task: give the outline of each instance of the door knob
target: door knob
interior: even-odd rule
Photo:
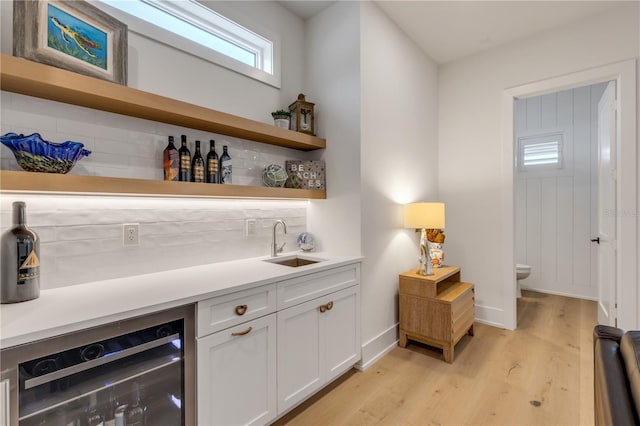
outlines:
[[[598,237],[594,239],[589,240],[592,242],[597,242],[595,243],[600,244],[600,238]]]

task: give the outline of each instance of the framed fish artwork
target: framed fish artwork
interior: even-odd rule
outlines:
[[[123,85],[127,85],[127,26],[86,1],[78,0],[65,1],[31,0],[13,1],[13,47],[14,55],[38,62],[114,82]]]

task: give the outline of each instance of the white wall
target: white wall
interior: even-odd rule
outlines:
[[[517,168],[515,172],[515,245],[516,262],[532,266],[531,276],[521,282],[522,288],[593,300],[597,299],[597,245],[589,241],[597,235],[597,105],[607,83],[594,85],[517,100],[515,106],[516,144],[513,151],[518,153],[518,138],[550,133],[560,133],[563,139],[562,167]]]
[[[321,154],[326,163],[326,178],[327,200],[313,200],[309,209],[308,230],[314,234],[322,249],[341,255],[361,255],[361,220],[360,143],[361,139],[360,126],[360,32],[359,6],[357,2],[337,2],[306,22],[306,70],[305,75],[306,99],[316,104],[316,117],[319,128],[319,135],[327,138],[327,148]]]
[[[42,285],[44,289],[85,282],[247,257],[269,254],[270,226],[274,219],[282,218],[288,223],[287,249],[296,249],[295,236],[306,228],[307,201],[268,201],[92,197],[3,195],[0,205],[0,216],[3,232],[10,224],[11,202],[18,199],[27,201],[29,222],[42,237]],[[284,160],[309,158],[306,153],[159,123],[2,92],[0,132],[29,133],[39,131],[50,141],[75,140],[85,143],[93,154],[79,163],[72,173],[157,179],[162,179],[161,156],[168,135],[186,134],[193,152],[193,139],[200,139],[208,150],[208,139],[215,138],[219,155],[223,144],[228,143],[234,163],[234,183],[259,185],[262,168],[271,163],[284,164]],[[133,33],[129,34],[129,86],[272,124],[270,111],[288,106],[302,89],[303,71],[304,23],[277,3],[258,2],[212,2],[232,18],[248,25],[253,23],[279,36],[283,44],[282,90],[277,89]],[[3,53],[12,54],[12,1],[0,1],[1,45]],[[122,224],[126,222],[140,222],[141,246],[122,248]],[[258,226],[258,236],[250,238],[243,237],[244,219],[256,218]],[[3,169],[18,169],[8,148],[2,146],[0,156]]]
[[[282,43],[282,88],[278,89],[206,61],[133,32],[128,32],[128,86],[210,108],[268,123],[273,123],[270,112],[276,109],[286,107],[296,99],[303,86],[303,72],[304,22],[274,1],[206,1],[207,5],[241,24],[260,32],[277,35]],[[1,47],[3,53],[12,54],[12,7],[13,1],[0,1]]]
[[[382,351],[396,342],[398,318],[397,305],[398,274],[418,266],[418,234],[413,230],[403,229],[403,204],[417,201],[438,201],[437,150],[437,68],[435,63],[429,58],[372,2],[361,2],[361,111],[362,253],[365,257],[362,270],[362,310],[363,364],[369,363]]]
[[[503,205],[504,187],[512,184],[502,179],[506,172],[501,168],[510,162],[502,158],[502,119],[502,98],[504,89],[639,56],[640,52],[638,27],[639,5],[636,1],[619,5],[610,12],[512,44],[442,66],[440,70],[439,109],[439,184],[440,196],[447,206],[447,260],[462,267],[464,278],[476,284],[476,312],[479,320],[503,326],[504,299],[503,294],[507,279],[501,272],[500,258],[513,258],[512,243],[503,238],[505,223],[509,223]]]
[[[365,367],[397,342],[397,290],[398,274],[416,266],[418,256],[417,237],[414,231],[402,229],[402,205],[413,201],[437,199],[437,191],[437,82],[436,65],[385,16],[373,2],[337,2],[307,21],[307,97],[317,103],[317,116],[328,142],[322,157],[327,161],[327,200],[313,200],[309,209],[308,229],[317,234],[323,249],[340,254],[364,255],[362,274],[362,309],[363,363]]]

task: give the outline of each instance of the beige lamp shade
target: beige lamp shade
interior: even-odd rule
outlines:
[[[444,203],[428,202],[420,202],[418,203],[412,203],[405,206],[404,225],[405,228],[423,229],[441,229],[445,228],[445,207]]]

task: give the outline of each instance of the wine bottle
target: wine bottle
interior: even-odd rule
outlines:
[[[178,151],[174,144],[174,137],[169,135],[168,140],[168,144],[163,153],[164,180],[169,181],[177,181],[179,173],[179,160],[180,162]]]
[[[232,184],[232,159],[228,153],[228,149],[227,145],[223,145],[223,153],[220,157],[221,181],[221,183],[228,184]]]
[[[88,410],[86,415],[84,424],[88,426],[104,426],[104,417],[98,407],[97,398],[97,393],[91,393],[90,396],[90,402]]]
[[[1,239],[2,265],[0,288],[0,303],[12,303],[30,300],[39,297],[40,291],[40,241],[36,233],[26,226],[26,204],[22,202],[13,202],[13,217],[14,227],[3,234]]]
[[[210,151],[207,155],[206,167],[207,175],[207,183],[220,183],[219,160],[218,155],[215,150],[215,141],[210,139]]]
[[[107,407],[104,414],[104,426],[115,426],[115,415],[118,408],[118,403],[116,395],[115,385],[113,385],[108,388],[108,400]]]
[[[125,405],[121,405],[116,409],[114,417],[114,422],[115,426],[125,426],[125,414],[128,407],[126,404]]]
[[[128,406],[125,415],[125,426],[142,426],[146,425],[146,406],[142,403],[141,398],[141,391],[139,383],[134,383],[134,401],[132,405]]]
[[[195,143],[196,146],[195,151],[191,165],[191,178],[192,182],[205,182],[205,169],[204,160],[201,154],[200,141],[196,140]]]
[[[191,180],[191,154],[187,146],[186,135],[181,135],[181,147],[178,152],[180,161],[179,164],[179,181],[183,181],[188,182]]]

